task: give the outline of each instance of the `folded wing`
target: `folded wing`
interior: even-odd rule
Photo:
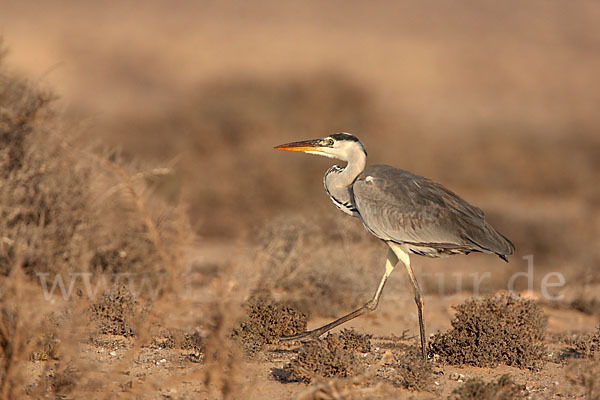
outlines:
[[[352,186],[355,202],[363,223],[370,232],[383,240],[434,248],[451,253],[453,249],[463,252],[476,251],[496,254],[504,258],[514,252],[514,245],[487,223],[482,210],[470,204],[443,186],[416,174],[386,165],[374,165],[364,170],[357,178]]]

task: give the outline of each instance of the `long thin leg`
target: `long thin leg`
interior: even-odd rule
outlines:
[[[427,340],[425,334],[425,330],[423,314],[424,303],[420,287],[410,264],[410,259],[408,254],[404,248],[400,245],[389,243],[390,247],[394,252],[400,261],[402,261],[405,266],[414,289],[415,301],[417,306],[419,322],[421,346],[421,350],[423,359],[427,360]]]
[[[396,255],[391,248],[388,251],[385,267],[385,272],[372,299],[358,309],[325,325],[313,330],[304,332],[295,335],[279,338],[284,341],[296,340],[309,337],[312,338],[316,338],[336,327],[346,322],[364,314],[373,311],[377,308],[381,294],[389,276],[390,276],[398,260]]]

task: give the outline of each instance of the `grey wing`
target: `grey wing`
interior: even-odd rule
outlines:
[[[383,165],[375,165],[362,172],[353,184],[353,194],[362,222],[369,231],[383,240],[435,248],[442,252],[446,251],[450,254],[456,252],[482,251],[502,256],[514,253],[514,247],[510,241],[492,228],[485,220],[483,211],[465,201],[451,191],[428,179],[401,169]]]

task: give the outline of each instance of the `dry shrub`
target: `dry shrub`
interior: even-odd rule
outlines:
[[[585,335],[577,340],[575,344],[575,349],[576,353],[581,357],[595,359],[600,359],[600,326],[598,326],[594,334],[590,335]]]
[[[372,386],[367,386],[364,376],[357,376],[359,377],[340,379],[331,379],[325,382],[316,382],[306,389],[302,391],[295,396],[295,400],[318,400],[341,399],[387,399],[394,398],[398,395],[380,383]]]
[[[30,282],[19,265],[12,267],[10,276],[0,277],[0,399],[23,398],[25,394],[39,399],[42,394],[49,394],[69,391],[75,386],[73,381],[68,385],[60,383],[61,379],[54,381],[55,367],[64,356],[64,347],[70,345],[61,331],[64,316],[49,312],[44,300],[40,299],[38,287]],[[44,367],[39,377],[35,376],[36,381],[31,383],[30,366],[31,361],[44,361]]]
[[[306,198],[308,192],[313,195],[321,194],[322,186],[307,184],[318,182],[325,170],[318,165],[292,157],[288,168],[278,163],[273,147],[283,141],[322,136],[339,131],[365,132],[374,123],[371,102],[366,90],[349,79],[334,73],[318,73],[302,77],[288,77],[268,79],[234,76],[200,85],[170,107],[161,109],[161,113],[137,114],[124,118],[113,133],[113,141],[126,151],[151,161],[177,158],[178,176],[169,178],[162,183],[163,192],[168,196],[176,194],[184,182],[195,182],[188,189],[191,218],[201,220],[200,234],[212,237],[229,237],[244,233],[293,201]],[[294,170],[294,180],[281,179],[288,172]],[[303,211],[311,210],[304,206]]]
[[[576,271],[573,278],[566,280],[572,282],[561,291],[562,298],[559,300],[547,300],[543,302],[543,306],[562,310],[575,310],[582,313],[594,316],[600,316],[600,284],[588,282],[581,276],[581,271]]]
[[[0,230],[2,237],[0,244],[0,271],[6,276],[19,257],[25,271],[33,277],[34,272],[54,272],[68,270],[65,266],[73,266],[82,263],[82,249],[77,238],[83,234],[86,205],[89,201],[88,184],[85,170],[80,172],[80,166],[61,146],[60,140],[54,137],[42,126],[48,125],[50,96],[32,89],[27,83],[13,78],[0,70],[0,205]]]
[[[62,325],[60,319],[53,313],[51,313],[43,319],[37,332],[39,335],[38,339],[32,338],[34,348],[30,355],[30,359],[34,361],[38,361],[59,360],[61,357],[60,347],[61,343],[59,331]]]
[[[271,298],[259,296],[249,300],[247,306],[247,315],[234,330],[232,336],[239,339],[248,353],[254,353],[261,350],[265,345],[275,343],[279,341],[279,337],[291,335],[305,331],[307,326],[307,316],[295,309],[284,304],[275,302]]]
[[[142,306],[130,291],[126,285],[121,284],[104,294],[100,300],[92,305],[90,309],[93,319],[97,326],[98,333],[117,335],[127,337],[135,335],[135,329],[143,318],[144,310]]]
[[[260,276],[258,289],[270,293],[281,301],[291,305],[312,316],[336,317],[365,303],[372,295],[383,266],[385,251],[372,242],[358,220],[348,218],[334,210],[335,216],[342,219],[339,226],[332,225],[330,230],[324,229],[302,217],[283,217],[272,221],[263,228],[258,237],[260,244],[255,263],[260,272]]]
[[[592,298],[581,295],[575,299],[570,302],[570,307],[578,311],[591,315],[600,315],[600,301],[596,298]]]
[[[177,348],[185,350],[192,350],[196,353],[202,353],[205,345],[204,341],[205,341],[204,337],[197,331],[188,332],[180,329],[172,328],[168,328],[160,332],[152,338],[152,347],[160,349],[168,349]]]
[[[523,299],[507,293],[495,294],[479,300],[471,299],[456,307],[456,314],[451,323],[453,328],[445,333],[437,333],[430,342],[431,351],[445,362],[458,365],[467,364],[482,367],[492,367],[500,363],[521,368],[538,369],[545,356],[545,346],[543,342],[546,331],[546,319],[541,309],[534,301]]]
[[[11,276],[4,278],[0,281],[0,398],[5,399],[19,397],[21,388],[24,382],[24,371],[21,367],[26,360],[29,353],[28,348],[35,328],[37,328],[36,317],[26,308],[27,302],[24,298],[23,291],[23,279],[21,269],[17,267],[12,272]]]
[[[52,370],[46,378],[47,380],[47,387],[50,392],[55,394],[57,398],[64,398],[71,394],[76,387],[78,382],[81,378],[81,372],[71,365],[64,368]]]
[[[428,149],[441,179],[451,187],[455,184],[475,188],[485,188],[491,181],[498,190],[521,193],[525,196],[534,194],[547,196],[558,195],[565,193],[577,193],[597,206],[599,192],[597,187],[590,184],[590,179],[600,171],[597,155],[600,150],[600,138],[592,131],[581,130],[575,139],[572,135],[535,135],[514,131],[507,133],[506,127],[497,125],[488,127],[482,126],[477,135],[467,134],[454,136],[455,144],[451,149],[443,142],[435,144],[433,149]],[[560,154],[566,153],[572,155],[567,162],[560,162]],[[459,153],[461,158],[460,164],[453,160]],[[437,151],[437,146],[444,147],[447,151]],[[447,165],[452,165],[457,168],[448,169]],[[474,164],[481,168],[473,168]]]
[[[385,355],[381,366],[377,371],[376,376],[386,381],[390,382],[395,386],[402,387],[406,389],[423,391],[432,389],[434,377],[431,363],[423,360],[420,351],[411,346],[395,342],[394,349]]]
[[[240,354],[242,350],[238,344],[231,337],[231,333],[239,316],[235,310],[239,307],[237,301],[221,301],[222,297],[216,297],[210,305],[210,311],[203,315],[212,328],[206,337],[203,348],[204,352],[204,364],[202,370],[201,379],[209,390],[213,398],[233,399],[241,397],[241,388],[236,380],[240,363]],[[235,296],[230,294],[231,298]]]
[[[464,384],[453,390],[452,394],[447,398],[450,400],[502,400],[523,399],[527,398],[529,394],[525,385],[521,385],[514,383],[510,376],[505,374],[496,379],[495,381],[485,382],[477,378],[468,379]]]
[[[370,336],[359,334],[350,330],[345,330],[340,333],[330,334],[324,338],[306,343],[298,355],[287,364],[283,370],[274,370],[275,377],[284,382],[291,382],[298,381],[309,383],[318,378],[343,378],[357,376],[365,370],[365,366],[357,354],[370,351]]]
[[[585,360],[572,360],[566,368],[566,376],[570,383],[575,385],[583,391],[586,400],[600,400],[600,365],[597,361]]]
[[[154,169],[149,172],[138,172],[138,166],[125,166],[117,154],[99,154],[73,144],[50,105],[52,96],[9,74],[0,65],[0,398],[16,398],[26,394],[35,397],[50,393],[67,398],[83,381],[82,392],[95,385],[88,372],[99,368],[92,363],[83,364],[78,345],[89,338],[89,320],[90,315],[96,316],[100,331],[128,336],[145,327],[138,323],[144,316],[135,300],[145,296],[160,299],[177,288],[176,278],[182,270],[181,252],[191,236],[185,215],[158,198],[149,198],[152,177],[166,172]],[[116,274],[125,274],[130,285],[134,283],[139,290],[110,292],[108,288]],[[24,385],[30,360],[45,362],[41,375],[32,384]],[[91,308],[89,301],[98,294],[105,296]],[[59,324],[52,321],[51,312],[61,315]],[[30,291],[25,297],[18,293],[28,287]],[[140,349],[140,341],[131,348]],[[124,360],[131,360],[134,356],[128,355]]]
[[[146,174],[128,173],[113,154],[113,161],[104,160],[83,149],[71,146],[49,104],[51,96],[42,92],[0,70],[0,231],[2,235],[0,243],[0,271],[7,275],[18,257],[26,274],[37,279],[37,273],[49,274],[46,278],[51,284],[58,274],[65,281],[70,273],[130,273],[160,276],[173,262],[160,254],[160,247],[176,246],[179,224],[186,224],[161,200],[144,198],[144,209],[140,210],[140,200],[147,192]]]
[[[340,347],[345,350],[362,353],[369,353],[371,350],[371,343],[372,335],[368,334],[361,334],[351,329],[344,329],[336,335],[328,335],[327,340],[331,346]]]

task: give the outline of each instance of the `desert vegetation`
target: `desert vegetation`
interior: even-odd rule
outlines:
[[[21,2],[0,6],[7,17],[0,52],[0,398],[297,399],[411,398],[422,399],[600,398],[600,311],[600,221],[598,79],[597,29],[600,9],[591,2],[482,3],[481,7],[427,1],[402,7],[386,2],[342,8],[313,1],[301,7],[260,1],[253,6],[183,2],[178,9],[153,2],[134,10],[125,4],[108,6],[66,1],[62,6]],[[420,360],[417,319],[409,282],[400,267],[391,277],[377,312],[365,315],[312,342],[281,342],[279,337],[316,327],[358,307],[371,297],[383,269],[386,249],[355,220],[335,210],[324,193],[320,179],[332,160],[273,152],[273,146],[289,141],[320,137],[338,131],[354,132],[366,145],[369,163],[387,163],[435,179],[486,211],[486,218],[515,243],[517,251],[508,264],[481,254],[433,260],[413,256],[413,265],[424,290],[429,360]],[[37,29],[27,31],[18,22],[27,17]]]

